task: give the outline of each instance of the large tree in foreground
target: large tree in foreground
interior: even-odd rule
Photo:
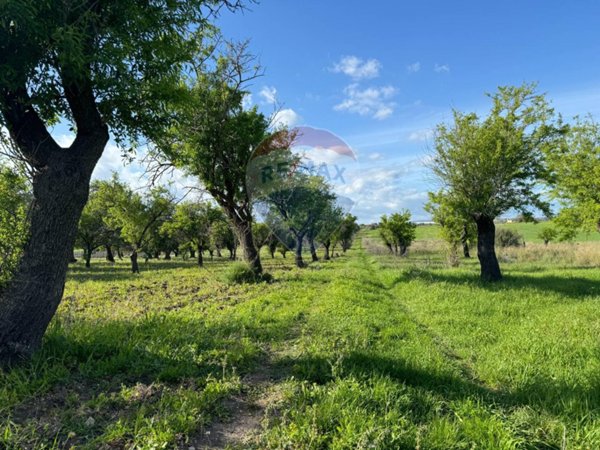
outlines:
[[[502,87],[492,96],[492,109],[484,120],[473,113],[465,114],[454,110],[454,121],[451,125],[439,124],[435,138],[435,152],[430,165],[441,186],[439,196],[444,199],[444,204],[461,216],[471,217],[477,225],[477,247],[482,279],[490,281],[500,280],[502,276],[495,251],[495,231],[494,218],[512,209],[521,212],[527,217],[532,215],[532,207],[549,214],[548,204],[544,201],[536,184],[544,173],[543,160],[543,149],[553,145],[560,132],[552,123],[553,113],[543,95],[536,94],[534,85],[524,85],[520,87]]]
[[[108,141],[110,132],[122,143],[135,141],[142,136],[151,138],[170,120],[165,105],[179,96],[182,76],[187,66],[202,53],[209,15],[223,5],[237,7],[237,1],[215,0],[72,0],[4,0],[0,9],[0,126],[7,128],[18,157],[30,165],[33,172],[33,203],[30,221],[30,235],[12,282],[2,293],[0,299],[0,363],[28,356],[40,346],[42,337],[62,298],[67,267],[71,256],[81,212],[87,200],[91,175]],[[75,139],[68,148],[62,148],[48,131],[60,120],[69,123],[75,132]]]

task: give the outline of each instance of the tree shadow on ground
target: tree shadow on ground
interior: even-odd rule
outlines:
[[[397,277],[393,281],[390,287],[392,289],[401,283],[413,280],[420,280],[426,283],[449,283],[461,286],[474,287],[493,292],[500,292],[521,291],[525,289],[548,293],[557,294],[574,300],[587,298],[600,295],[600,282],[591,278],[568,276],[561,277],[553,275],[547,275],[533,276],[520,273],[505,273],[503,280],[499,282],[485,282],[481,280],[474,274],[462,272],[454,273],[446,273],[441,271],[417,269],[406,269]]]
[[[339,378],[353,377],[362,380],[377,377],[384,377],[407,386],[424,390],[436,394],[449,401],[471,399],[481,400],[489,406],[510,409],[527,406],[537,411],[543,411],[558,417],[569,413],[580,414],[579,420],[591,410],[600,409],[600,380],[585,386],[571,386],[564,382],[541,376],[532,377],[525,385],[513,390],[502,390],[494,389],[477,380],[470,379],[448,372],[423,370],[404,360],[357,351],[353,351],[341,358],[337,365],[328,358],[319,356],[305,356],[298,358],[288,358],[278,361],[280,372],[288,373],[296,379],[323,385]],[[567,407],[574,410],[567,412]]]

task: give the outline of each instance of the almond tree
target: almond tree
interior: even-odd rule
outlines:
[[[42,337],[62,298],[67,267],[72,255],[79,219],[87,200],[91,175],[111,135],[123,146],[154,136],[168,124],[172,116],[165,105],[181,98],[182,80],[191,62],[206,57],[205,37],[214,32],[208,21],[221,6],[238,7],[238,1],[216,0],[72,0],[4,0],[0,9],[0,126],[8,130],[17,158],[27,162],[33,174],[33,197],[28,238],[20,263],[10,284],[0,296],[0,362],[5,363],[27,357],[41,345]],[[49,131],[59,121],[73,129],[76,138],[67,149],[59,145]]]

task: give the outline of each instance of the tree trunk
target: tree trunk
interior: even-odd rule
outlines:
[[[122,260],[123,260],[123,254],[120,247],[117,247],[117,254],[119,259]]]
[[[110,245],[106,245],[105,247],[106,253],[106,260],[111,263],[115,263],[114,254],[113,256],[112,248]]]
[[[309,244],[312,261],[315,262],[319,261],[314,241],[314,239],[309,239]]]
[[[71,259],[81,213],[88,199],[91,174],[108,140],[108,129],[104,126],[94,131],[79,132],[70,149],[55,149],[43,164],[38,167],[33,177],[33,201],[31,209],[29,237],[17,270],[10,284],[0,296],[0,365],[9,364],[28,357],[41,346],[42,338],[62,299],[68,265]],[[40,143],[40,152],[44,151]]]
[[[239,212],[239,213],[230,208],[224,208],[232,225],[236,236],[243,253],[243,259],[251,268],[255,274],[261,274],[263,271],[259,252],[257,249],[252,231],[252,221],[249,214],[245,211]],[[247,220],[243,219],[247,216]]]
[[[68,262],[72,263],[76,263],[78,261],[76,257],[75,258],[75,253],[74,249],[72,249],[71,254],[70,261]]]
[[[468,240],[468,229],[466,223],[464,226],[463,224],[463,229],[461,235],[461,242],[463,249],[463,254],[465,258],[470,258],[470,252]]]
[[[214,257],[214,250],[210,249],[208,251],[210,256],[210,260],[213,261]]]
[[[328,241],[323,244],[324,246],[324,260],[329,260],[331,259],[330,254],[330,247],[331,243]]]
[[[165,254],[164,260],[169,260],[173,259],[171,257],[171,251],[166,249]]]
[[[191,249],[189,250],[190,254],[190,258],[196,258],[196,251],[193,249]]]
[[[90,268],[91,266],[92,248],[88,246],[85,251],[84,253],[85,261],[85,266],[86,268]]]
[[[475,218],[477,226],[478,238],[477,242],[478,256],[481,268],[481,279],[485,281],[498,281],[502,279],[502,276],[495,251],[495,226],[492,218],[482,215]]]
[[[302,235],[297,235],[296,237],[295,254],[295,263],[297,267],[301,268],[305,267],[305,264],[302,257],[303,242],[304,236]]]
[[[222,256],[220,248],[216,248],[216,251],[217,257],[221,258]]]
[[[139,273],[138,257],[138,253],[137,249],[134,249],[130,256],[131,266],[132,273]]]
[[[200,244],[198,244],[197,249],[197,265],[200,267],[204,266],[203,265],[203,246]]]

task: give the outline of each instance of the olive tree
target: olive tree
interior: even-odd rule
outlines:
[[[44,0],[4,0],[0,9],[0,126],[7,130],[15,150],[15,157],[27,162],[33,173],[33,198],[28,239],[19,265],[11,282],[0,298],[0,361],[6,363],[28,356],[41,345],[42,337],[62,298],[67,268],[71,258],[81,212],[87,200],[91,175],[109,139],[110,133],[124,146],[137,142],[143,137],[151,138],[168,124],[172,116],[165,105],[182,97],[182,79],[193,61],[206,55],[205,37],[215,31],[210,25],[211,18],[221,6],[238,7],[237,1],[217,0],[101,0]],[[74,129],[75,139],[68,148],[60,147],[49,130],[60,121]]]
[[[536,185],[544,174],[543,150],[559,141],[560,130],[553,123],[553,113],[544,96],[536,93],[535,86],[526,84],[520,87],[500,87],[497,93],[491,95],[492,106],[488,116],[482,119],[477,114],[454,111],[452,124],[442,124],[437,127],[435,138],[435,152],[429,165],[441,185],[440,193],[449,207],[462,217],[469,217],[475,222],[477,229],[477,247],[482,279],[489,281],[501,280],[502,276],[495,251],[495,218],[509,210],[519,211],[527,217],[532,215],[532,208],[536,208],[549,215],[549,206]]]

